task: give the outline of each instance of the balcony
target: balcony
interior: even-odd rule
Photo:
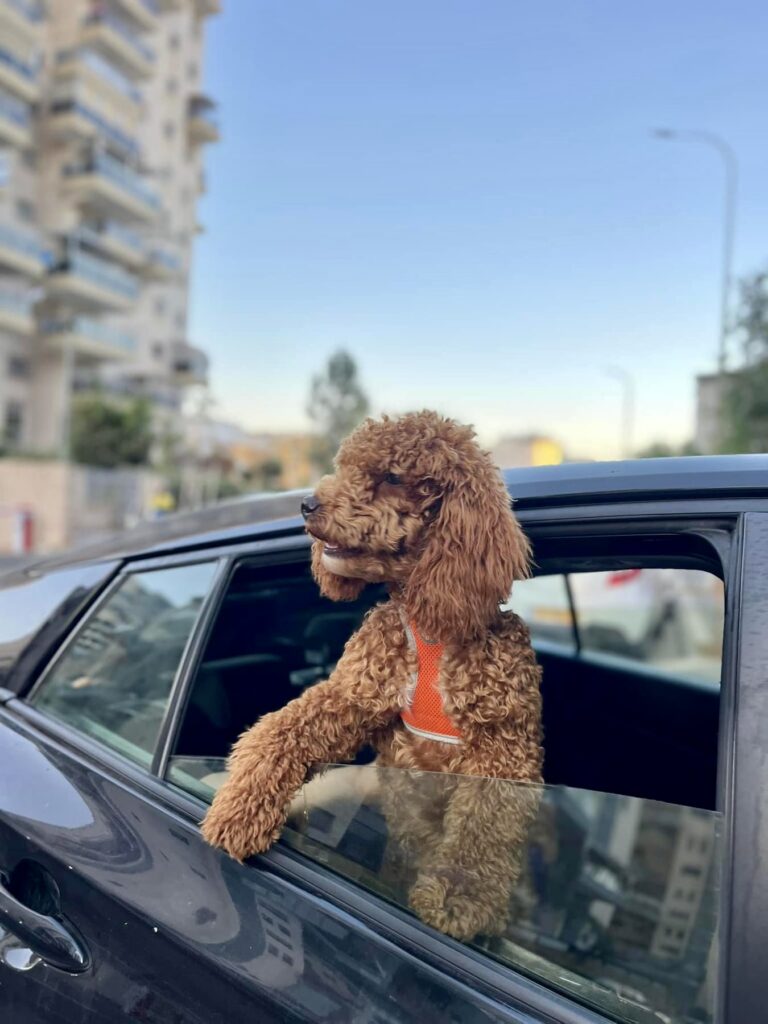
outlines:
[[[133,220],[148,224],[155,220],[160,210],[160,199],[145,183],[139,172],[104,153],[94,153],[84,161],[64,168],[65,187],[78,203],[95,211],[105,219]]]
[[[62,261],[51,269],[47,289],[49,297],[75,306],[100,311],[125,311],[137,300],[139,290],[138,283],[131,274],[101,258],[71,246]]]
[[[135,138],[107,121],[94,109],[75,100],[56,99],[49,108],[50,119],[49,124],[51,136],[60,141],[76,141],[95,142],[101,140],[108,144],[113,151],[121,153],[126,160],[137,160],[139,156],[139,147]]]
[[[172,371],[177,383],[183,386],[200,385],[206,384],[208,379],[208,357],[203,351],[183,341],[177,341],[172,344]]]
[[[121,15],[135,23],[141,30],[150,31],[157,27],[160,10],[158,0],[114,0],[115,6],[120,10]]]
[[[32,144],[32,120],[29,106],[3,90],[0,90],[0,142],[5,143],[20,149],[28,149]]]
[[[40,63],[37,57],[27,59],[19,53],[12,50],[5,45],[0,44],[0,86],[28,103],[36,102],[40,95],[40,84],[39,77]]]
[[[135,135],[139,127],[143,106],[140,92],[98,54],[85,50],[67,50],[59,53],[56,58],[54,83],[49,108],[50,117],[49,128],[54,137],[65,141],[94,139],[100,136],[114,149],[124,154],[126,159],[138,159],[139,150]]]
[[[28,0],[0,0],[0,34],[9,36],[23,45],[29,45],[35,42],[38,38],[44,15],[42,4]]]
[[[105,86],[121,100],[128,102],[134,112],[140,113],[143,103],[142,91],[126,76],[122,72],[96,51],[81,47],[59,51],[56,56],[55,71],[57,78],[69,79],[75,77],[90,78],[98,91],[103,91]]]
[[[221,4],[220,0],[193,0],[193,4],[196,16],[201,18],[218,14],[221,12]]]
[[[188,130],[190,142],[195,144],[218,142],[220,137],[216,112],[216,105],[211,99],[203,95],[190,96],[188,108]]]
[[[76,236],[84,245],[134,270],[144,268],[147,257],[146,246],[141,236],[118,222],[106,221],[96,225],[84,224],[77,229]]]
[[[99,51],[112,61],[131,79],[143,79],[149,77],[153,72],[155,57],[153,52],[139,37],[131,25],[108,11],[99,11],[91,12],[83,22],[82,43]]]
[[[49,349],[61,351],[67,350],[91,360],[116,360],[130,358],[136,349],[136,337],[130,333],[87,317],[76,317],[69,319],[44,321],[40,328]]]
[[[34,278],[40,277],[45,271],[50,259],[49,254],[45,248],[40,237],[33,233],[16,228],[6,224],[0,224],[0,268],[26,276]]]
[[[182,274],[182,265],[180,259],[173,253],[158,249],[153,249],[147,253],[142,272],[144,277],[149,280],[157,282],[168,282],[176,279]]]
[[[32,310],[34,300],[31,294],[2,287],[0,291],[0,328],[22,336],[28,336],[34,333],[35,327],[35,322]]]

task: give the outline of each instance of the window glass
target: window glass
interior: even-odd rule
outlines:
[[[629,660],[673,677],[720,684],[724,612],[724,590],[722,581],[708,572],[678,568],[630,568],[610,571],[571,573],[567,577],[560,575],[541,576],[515,583],[509,605],[529,624],[533,641],[548,641],[574,647],[574,612],[580,650]],[[569,587],[574,608],[572,613],[568,597]]]
[[[495,887],[494,871],[513,870],[498,892],[505,893],[500,934],[479,933],[465,940],[501,963],[626,1024],[711,1023],[717,965],[717,896],[721,854],[721,816],[716,812],[631,797],[558,786],[537,787],[526,784],[371,766],[332,766],[306,785],[294,802],[282,840],[310,858],[408,911],[423,917],[424,880],[438,878],[442,900],[467,898],[466,907],[489,899]],[[458,786],[465,818],[460,831],[474,833],[474,815],[484,815],[479,839],[449,852],[450,868],[440,868],[442,834],[438,829],[431,840],[423,834],[424,822],[439,821]],[[210,762],[196,781],[196,793],[210,799],[225,777],[223,762]],[[420,843],[398,840],[402,827],[398,806],[418,811]],[[482,849],[484,831],[490,836],[503,830],[510,839],[501,862]],[[180,773],[196,765],[179,763]]]
[[[24,408],[21,402],[15,401],[8,401],[5,408],[4,425],[4,440],[12,445],[19,443],[22,439],[24,416]]]
[[[721,818],[714,812],[623,796],[553,786],[537,787],[525,784],[364,766],[337,766],[307,784],[296,800],[284,836],[288,844],[401,906],[413,911],[422,878],[434,871],[448,896],[486,899],[493,887],[494,852],[460,846],[451,858],[451,871],[437,872],[445,833],[436,833],[433,845],[422,835],[421,849],[430,848],[426,860],[411,842],[398,842],[402,801],[418,809],[421,822],[441,817],[459,786],[466,819],[461,831],[474,832],[474,816],[484,815],[483,831],[489,828],[522,836],[505,850],[510,861],[520,863],[509,896],[509,917],[500,935],[477,934],[468,940],[499,960],[621,1021],[712,1021],[716,955],[717,905]]]
[[[721,580],[707,572],[685,569],[636,569],[575,574],[569,577],[575,607],[582,650],[610,654],[640,662],[671,675],[688,677],[718,683],[721,668],[724,607],[724,588]]]
[[[55,571],[43,576],[34,576],[31,572],[17,579],[9,578],[9,585],[0,590],[0,685],[4,685],[13,666],[50,623],[60,627],[61,622],[76,614],[97,586],[102,583],[114,568],[112,562]]]
[[[12,355],[8,357],[7,370],[9,377],[16,379],[27,379],[30,375],[31,366],[30,361],[27,357],[19,355]]]
[[[149,764],[180,659],[215,571],[215,563],[210,562],[127,576],[77,635],[73,643],[31,697],[31,704],[141,763]]]
[[[547,641],[566,645],[574,649],[575,641],[573,618],[566,583],[566,577],[561,574],[535,577],[515,582],[510,602],[503,606],[505,610],[511,608],[527,623],[533,641]]]

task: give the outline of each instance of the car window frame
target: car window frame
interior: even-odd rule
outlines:
[[[747,1018],[722,1016],[723,1008],[745,1006],[744,985],[763,980],[763,972],[748,972],[738,952],[760,928],[755,921],[746,935],[726,897],[726,891],[745,890],[758,854],[750,847],[752,823],[743,813],[736,817],[735,781],[737,760],[743,761],[739,774],[760,776],[768,786],[768,765],[754,764],[759,759],[753,744],[737,759],[735,747],[737,718],[741,643],[754,649],[762,635],[768,637],[768,602],[764,615],[766,628],[760,636],[745,637],[741,615],[744,578],[747,522],[764,519],[763,555],[768,559],[768,515],[762,502],[755,511],[752,502],[709,501],[694,514],[689,501],[654,502],[652,511],[635,503],[529,508],[518,515],[535,544],[552,537],[573,540],[607,536],[629,542],[632,537],[658,536],[659,530],[672,538],[693,534],[706,540],[721,562],[726,594],[721,713],[718,749],[718,809],[726,815],[720,952],[717,981],[719,1010],[715,1024]],[[446,965],[460,978],[511,1008],[565,1024],[604,1024],[608,1019],[474,950],[428,928],[413,917],[294,851],[279,845],[247,863],[270,871],[293,888],[325,900],[327,907],[351,913],[365,926],[370,926],[444,973]],[[72,729],[47,718],[17,697],[7,706],[36,729],[87,760],[93,767],[113,772],[194,828],[207,804]],[[280,536],[156,556],[135,557],[120,572],[140,571],[219,558],[222,574],[244,559],[263,561],[265,567],[307,556],[310,540],[297,529]],[[212,586],[190,637],[199,655],[218,608],[214,593],[223,596],[224,588]],[[176,716],[194,675],[196,662],[188,660],[174,682]]]

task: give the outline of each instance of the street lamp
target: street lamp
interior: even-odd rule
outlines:
[[[621,436],[622,434],[621,449],[622,458],[626,459],[632,457],[634,428],[635,404],[635,389],[634,376],[628,371],[618,366],[606,366],[603,371],[608,375],[619,381],[622,387]]]
[[[725,173],[724,186],[720,323],[718,357],[718,370],[720,374],[724,373],[726,366],[726,345],[728,329],[728,307],[731,281],[736,217],[736,209],[738,178],[738,163],[734,150],[724,139],[713,133],[697,130],[678,130],[667,128],[657,128],[652,131],[653,137],[663,140],[675,140],[697,142],[708,146],[717,152],[722,160]]]

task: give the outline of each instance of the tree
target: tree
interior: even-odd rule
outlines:
[[[369,401],[358,380],[356,362],[347,352],[340,350],[331,356],[324,371],[312,378],[307,412],[314,424],[317,438],[311,454],[312,461],[321,471],[326,472],[331,468],[333,458],[343,438],[361,422],[369,411]]]
[[[148,464],[153,437],[151,426],[151,410],[149,402],[143,398],[136,398],[125,403],[108,400],[98,394],[77,397],[73,403],[71,423],[71,449],[73,459],[77,462],[104,468],[114,468],[120,466],[139,466]]]
[[[277,458],[271,457],[266,459],[255,468],[254,477],[258,482],[262,490],[269,491],[273,491],[278,489],[283,472],[283,463]]]
[[[768,452],[768,273],[761,272],[744,279],[740,286],[740,302],[736,324],[736,328],[740,336],[742,361],[740,367],[728,377],[723,397],[722,412],[722,452]]]
[[[654,441],[644,448],[635,453],[635,458],[657,458],[681,456],[696,455],[700,454],[693,441],[687,441],[678,446],[662,441]]]

